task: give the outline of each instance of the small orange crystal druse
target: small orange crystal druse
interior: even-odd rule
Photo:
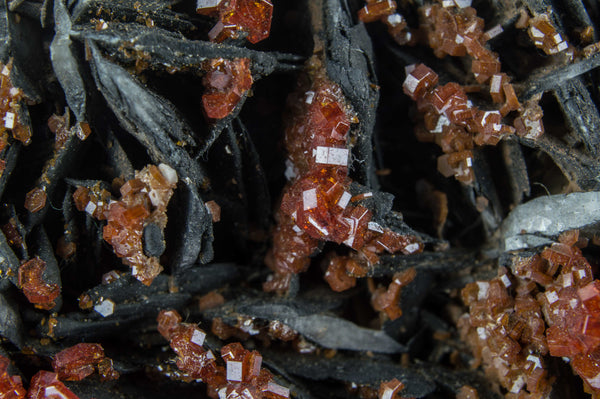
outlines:
[[[55,301],[60,294],[60,288],[57,284],[45,282],[43,275],[46,265],[44,261],[37,256],[24,263],[19,267],[18,276],[19,286],[29,301],[37,308],[49,310],[55,306]]]
[[[251,87],[253,82],[250,70],[250,60],[246,58],[242,58],[231,60],[220,58],[212,59],[204,63],[203,68],[206,72],[203,81],[206,91],[202,96],[202,100],[204,111],[207,117],[212,120],[221,119],[230,114],[245,94]]]
[[[156,225],[159,229],[164,230],[167,223],[167,206],[177,183],[177,173],[169,166],[163,163],[158,166],[150,165],[135,173],[135,178],[128,181],[120,187],[121,199],[118,201],[112,201],[108,192],[99,188],[78,187],[73,196],[76,207],[80,210],[84,210],[92,216],[100,220],[107,219],[107,224],[103,230],[103,236],[105,241],[111,244],[116,255],[123,259],[124,264],[131,266],[133,276],[146,285],[150,285],[153,279],[163,270],[156,256],[148,256],[144,253],[143,242],[144,227],[150,224]]]

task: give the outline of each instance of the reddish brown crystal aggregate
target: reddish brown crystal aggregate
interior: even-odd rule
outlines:
[[[55,301],[60,294],[60,288],[57,284],[45,282],[43,274],[46,267],[46,263],[37,256],[24,263],[19,267],[18,276],[19,286],[29,301],[37,308],[49,310],[55,306]]]
[[[0,398],[5,399],[18,399],[25,398],[26,391],[23,387],[22,382],[20,376],[11,376],[8,372],[8,368],[10,364],[10,360],[5,357],[0,355]]]
[[[197,3],[197,13],[210,16],[218,16],[219,20],[209,33],[209,40],[216,42],[221,42],[227,39],[237,39],[245,35],[246,39],[252,43],[256,43],[269,37],[273,8],[272,3],[268,0],[202,0]]]
[[[223,367],[210,350],[206,350],[203,345],[205,333],[193,324],[175,322],[182,319],[175,310],[163,311],[158,316],[158,328],[162,335],[170,341],[171,347],[178,356],[177,366],[189,376],[196,379],[201,379],[207,384],[209,395],[213,396],[217,395],[235,398],[261,399],[259,398],[280,399],[289,398],[289,389],[275,383],[270,372],[261,368],[262,356],[256,351],[248,351],[239,343],[232,343],[221,347],[221,357],[225,364]]]
[[[60,379],[69,381],[74,380],[78,381],[92,374],[97,367],[103,379],[115,379],[119,377],[119,373],[112,368],[112,360],[105,357],[103,347],[98,344],[81,343],[64,350],[56,354],[53,359],[52,364],[54,370]]]
[[[103,236],[106,242],[111,244],[116,255],[123,259],[123,263],[132,267],[132,276],[148,286],[152,281],[162,270],[158,258],[146,256],[143,250],[143,229],[147,224],[152,223],[164,230],[167,223],[166,209],[177,182],[177,173],[165,163],[158,166],[150,165],[135,173],[135,178],[124,183],[120,188],[121,200],[115,201],[110,199],[110,193],[97,186],[90,188],[78,187],[72,196],[78,210],[83,211],[100,220],[107,219],[107,224],[103,230]]]
[[[245,94],[252,87],[252,76],[250,70],[250,60],[246,58],[240,58],[232,60],[218,58],[209,60],[204,64],[203,68],[206,72],[203,81],[206,91],[202,96],[202,100],[204,111],[207,117],[212,120],[221,119],[230,114]]]

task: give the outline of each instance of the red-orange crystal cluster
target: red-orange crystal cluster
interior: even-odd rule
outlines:
[[[273,10],[273,4],[268,0],[198,0],[196,10],[200,14],[220,18],[217,23],[208,34],[210,41],[219,43],[227,39],[237,39],[245,36],[250,43],[256,43],[269,37]]]
[[[11,376],[8,371],[8,368],[10,364],[10,360],[5,357],[0,355],[0,398],[5,399],[18,399],[25,398],[27,392],[24,388],[20,376]]]
[[[250,60],[247,58],[238,58],[231,60],[219,58],[206,61],[202,66],[206,73],[203,78],[203,83],[206,89],[202,97],[203,108],[208,119],[221,119],[230,114],[245,94],[251,87],[253,82],[250,70]]]
[[[121,199],[117,201],[111,200],[106,191],[89,189],[84,187],[78,187],[73,196],[76,207],[81,211],[85,211],[94,217],[101,220],[106,219],[107,223],[103,231],[103,236],[106,241],[111,244],[116,255],[123,258],[123,263],[131,267],[133,276],[146,285],[150,285],[155,277],[163,270],[158,258],[147,256],[143,249],[143,233],[144,227],[151,223],[164,230],[167,223],[167,206],[172,195],[178,179],[175,170],[164,163],[158,166],[150,165],[135,173],[135,178],[128,181],[120,187]]]
[[[410,29],[409,29],[406,21],[402,15],[396,12],[397,5],[395,1],[391,0],[367,0],[367,4],[363,8],[359,10],[358,15],[359,20],[365,23],[380,21],[386,25],[389,33],[398,44],[402,45],[409,44],[415,44],[416,37]]]
[[[19,268],[18,273],[18,278],[19,286],[27,298],[36,308],[49,310],[55,306],[55,301],[60,294],[60,287],[56,284],[47,282],[43,276],[46,265],[44,261],[38,257],[35,257],[22,264]]]
[[[92,374],[97,368],[103,380],[119,379],[119,373],[113,367],[112,359],[104,357],[104,351],[101,344],[79,343],[56,354],[53,359],[52,364],[54,370],[60,379],[70,381],[74,380],[78,381]]]
[[[358,273],[360,278],[366,274],[367,268],[378,261],[377,255],[385,251],[409,254],[421,251],[423,246],[416,237],[400,235],[373,222],[373,212],[360,202],[373,196],[371,192],[351,193],[351,180],[348,176],[350,153],[348,134],[352,123],[359,122],[345,99],[340,88],[325,77],[319,61],[313,57],[308,69],[310,73],[288,100],[291,116],[285,131],[285,142],[288,155],[286,177],[291,181],[284,190],[280,208],[276,216],[278,224],[274,230],[272,251],[267,255],[266,263],[276,274],[264,284],[264,290],[283,292],[288,288],[290,276],[305,271],[310,263],[310,257],[317,249],[319,241],[329,241],[345,245],[359,252],[347,257],[332,260],[325,278],[337,292],[353,286],[354,277],[345,275],[353,270],[361,269]]]
[[[562,234],[558,241],[538,254],[519,257],[511,264],[511,271],[501,270],[500,276],[490,281],[480,281],[467,285],[462,292],[464,301],[469,305],[470,313],[462,317],[460,324],[462,337],[472,345],[476,358],[483,362],[485,368],[496,376],[503,386],[510,391],[510,398],[521,398],[526,393],[539,396],[550,393],[552,379],[548,375],[544,360],[545,355],[567,358],[573,369],[583,380],[586,391],[596,395],[600,394],[600,280],[594,280],[591,266],[581,253],[578,231],[570,231]]]
[[[239,342],[226,345],[221,348],[221,357],[224,362],[219,362],[211,351],[204,348],[203,344],[206,334],[194,324],[182,323],[180,315],[174,310],[162,310],[158,316],[158,331],[170,342],[170,346],[178,356],[177,366],[191,378],[196,379],[201,379],[207,384],[209,395],[214,398],[220,397],[257,399],[261,398],[274,399],[282,399],[289,398],[289,389],[274,382],[272,374],[268,370],[261,368],[262,356],[256,351],[247,351]]]

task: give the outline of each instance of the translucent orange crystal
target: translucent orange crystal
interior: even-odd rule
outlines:
[[[19,285],[28,300],[37,308],[49,310],[55,306],[55,301],[60,294],[60,288],[57,284],[49,283],[44,280],[43,274],[46,266],[45,262],[38,257],[35,257],[24,263],[19,267],[18,274]]]
[[[209,60],[203,68],[206,72],[203,81],[206,91],[202,98],[205,115],[210,119],[222,119],[231,113],[243,96],[252,87],[252,78],[250,70],[250,60],[246,58],[228,60],[221,58]]]

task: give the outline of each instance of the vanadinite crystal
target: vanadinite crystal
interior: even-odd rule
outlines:
[[[159,230],[164,230],[167,223],[167,217],[166,212],[168,204],[178,180],[175,170],[163,163],[158,166],[150,165],[135,173],[135,178],[128,181],[120,187],[121,199],[118,201],[112,201],[108,192],[99,188],[78,187],[73,196],[76,207],[101,220],[106,219],[107,223],[103,230],[103,236],[106,241],[111,244],[116,255],[123,259],[123,263],[131,266],[133,276],[146,285],[150,285],[152,280],[163,270],[156,256],[149,256],[145,253],[143,244],[144,228],[150,224],[157,226]]]
[[[273,6],[271,2],[267,0],[198,0],[196,9],[197,13],[210,16],[218,16],[219,20],[209,33],[209,40],[217,42],[221,42],[227,39],[237,39],[245,35],[247,40],[252,43],[256,43],[269,37],[273,10]]]
[[[57,374],[42,370],[32,377],[27,397],[29,399],[79,399],[76,395],[63,384],[58,378]]]
[[[276,273],[263,287],[268,291],[284,292],[288,287],[290,275],[305,271],[310,263],[310,256],[317,250],[319,241],[329,241],[347,246],[362,253],[351,258],[331,259],[325,278],[334,290],[342,291],[355,285],[354,276],[344,274],[371,266],[378,261],[377,254],[386,251],[392,253],[400,251],[406,254],[418,252],[423,248],[415,237],[403,236],[381,226],[373,220],[373,213],[365,204],[374,195],[370,192],[355,193],[350,188],[352,181],[348,176],[350,153],[348,135],[351,125],[357,122],[356,116],[346,101],[340,88],[324,76],[319,59],[313,58],[309,63],[309,75],[304,83],[288,100],[291,116],[285,131],[285,141],[288,157],[286,176],[290,181],[285,189],[278,214],[278,223],[273,236],[273,248],[264,262]]]
[[[178,356],[177,366],[189,376],[196,379],[202,379],[208,386],[209,395],[230,398],[255,398],[284,399],[289,397],[289,389],[274,382],[272,374],[268,371],[261,368],[262,356],[256,351],[248,351],[239,343],[232,343],[221,347],[221,358],[225,362],[225,366],[220,365],[211,351],[204,348],[205,333],[195,325],[180,322],[181,318],[175,310],[162,310],[157,317],[159,332],[170,341],[171,347]]]
[[[56,284],[47,282],[44,278],[44,272],[46,265],[44,261],[37,257],[26,262],[19,267],[18,275],[19,285],[28,300],[38,308],[47,310],[52,309],[55,305],[55,301],[60,294],[60,287]]]
[[[24,206],[27,210],[33,213],[37,212],[44,208],[46,201],[46,194],[44,190],[40,188],[36,187],[27,193],[26,196]]]
[[[52,365],[54,370],[58,375],[61,380],[80,380],[92,374],[97,366],[100,372],[100,365],[102,362],[102,371],[100,374],[106,379],[111,379],[118,378],[119,374],[112,368],[112,360],[104,358],[104,351],[101,345],[97,344],[81,343],[64,350],[56,354],[53,359]]]
[[[202,67],[206,72],[203,81],[206,91],[202,96],[202,100],[205,114],[210,119],[221,119],[230,114],[245,94],[252,87],[252,76],[250,70],[250,60],[246,58],[241,58],[230,60],[220,58],[207,61]]]
[[[10,364],[10,360],[5,357],[0,355],[0,398],[5,399],[16,399],[25,398],[26,391],[23,387],[22,382],[20,376],[11,376],[8,372],[8,368]]]

